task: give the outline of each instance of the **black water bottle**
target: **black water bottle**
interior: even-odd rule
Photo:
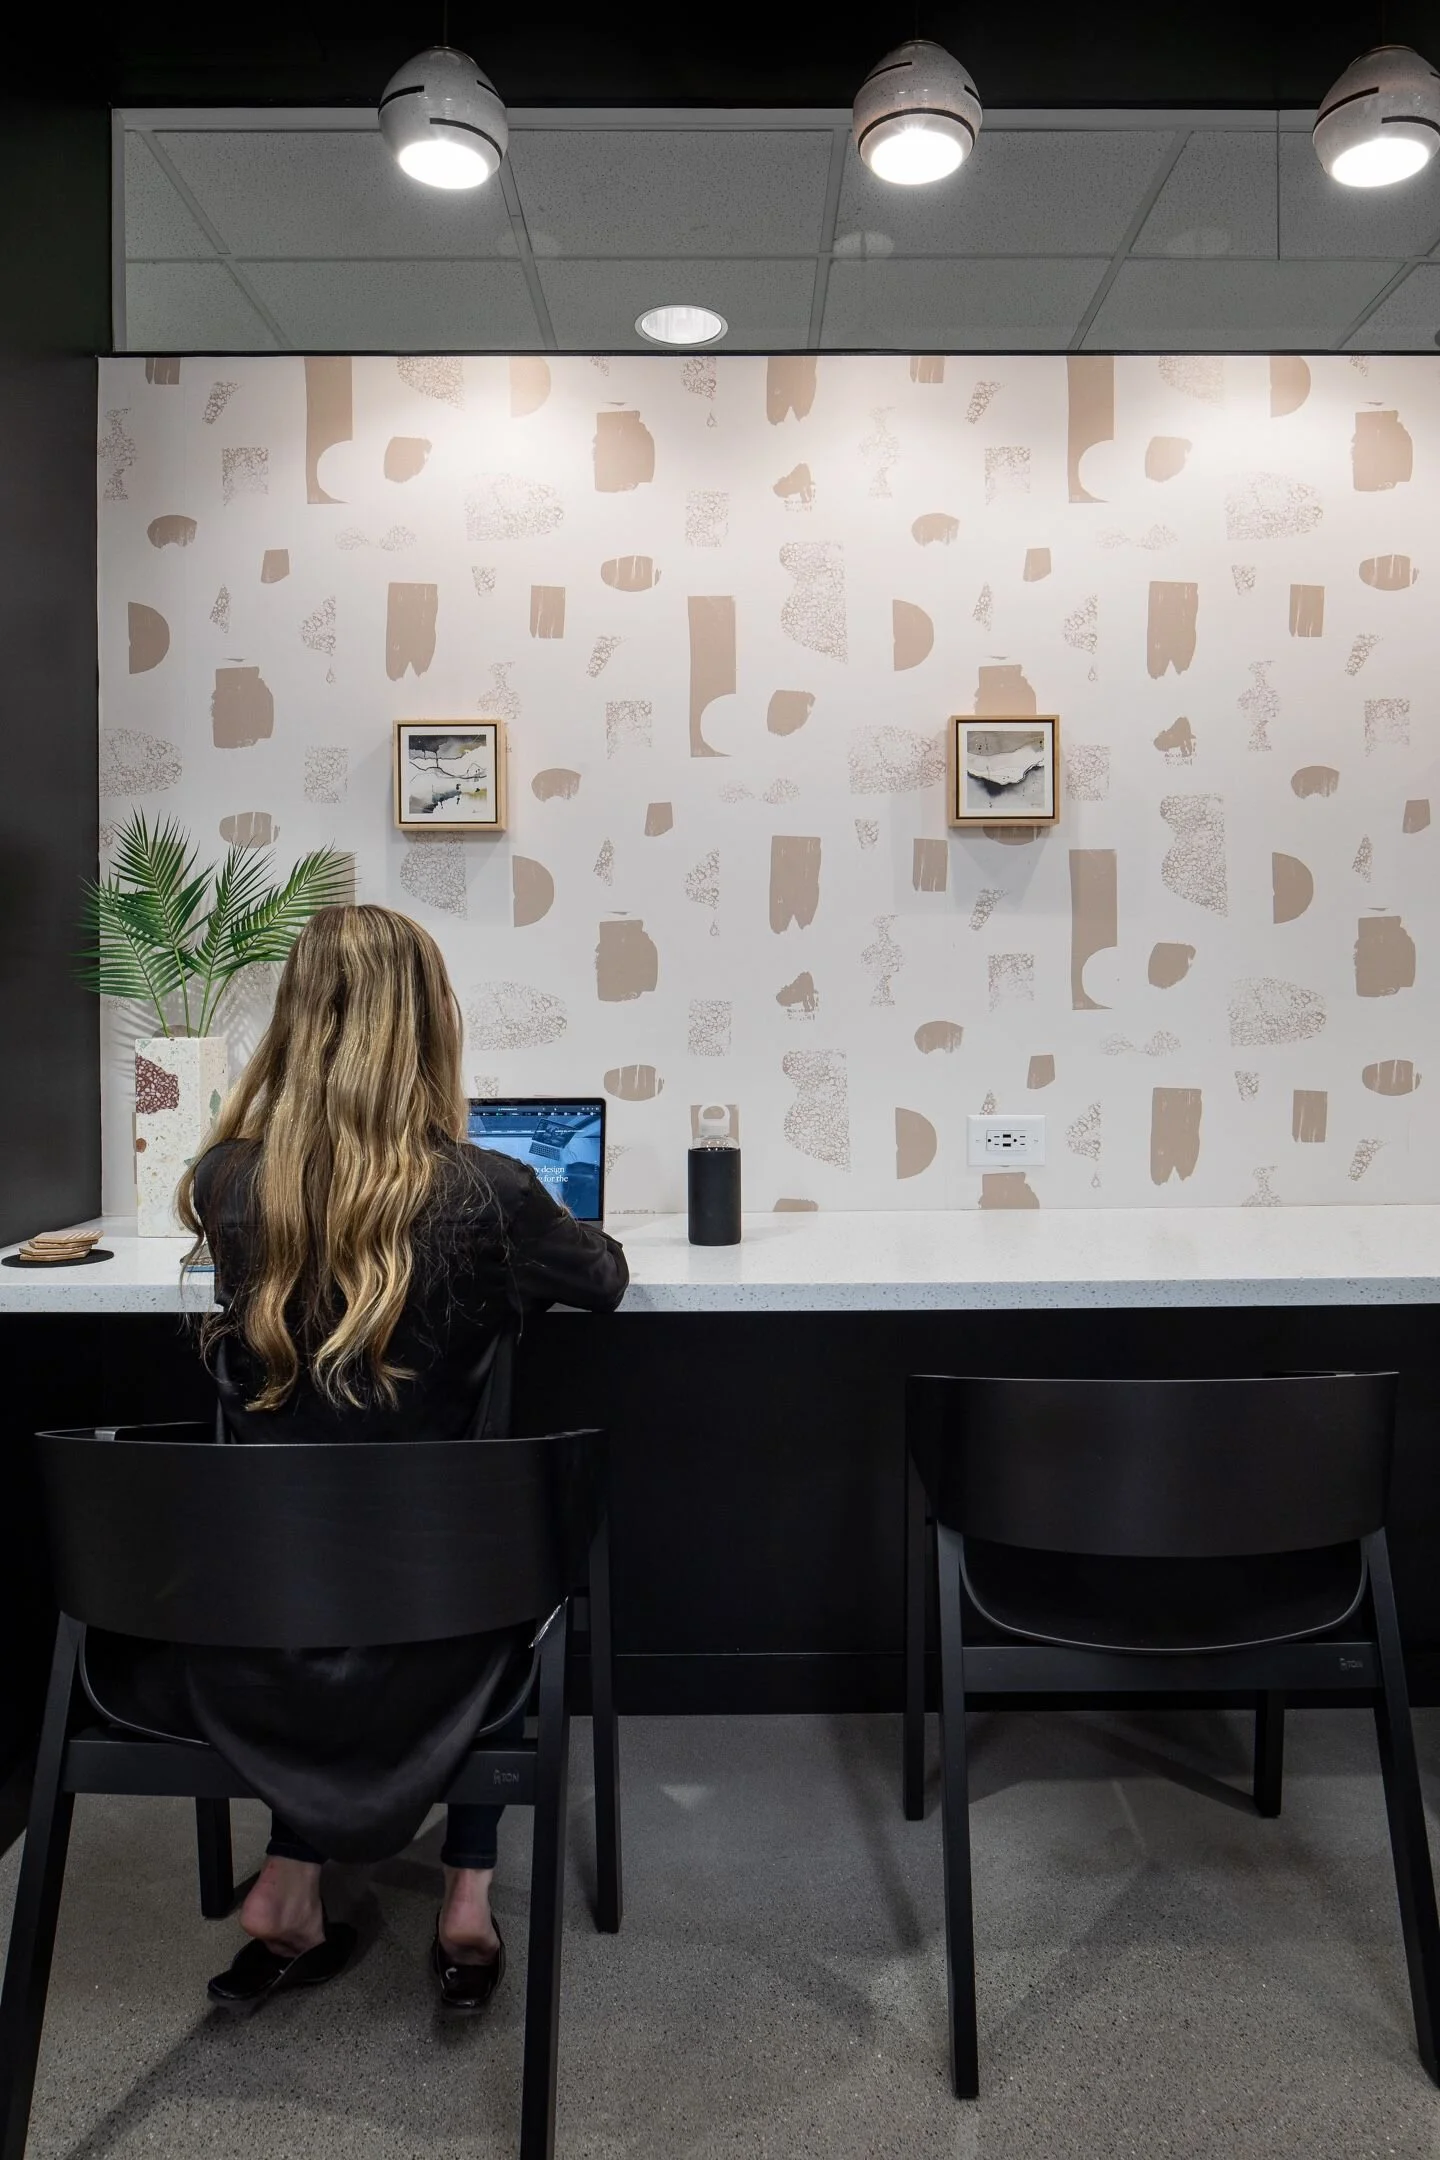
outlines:
[[[723,1105],[703,1105],[698,1116],[699,1141],[688,1152],[688,1234],[691,1244],[714,1246],[735,1244],[741,1241],[741,1155],[738,1142],[731,1134],[729,1112]]]

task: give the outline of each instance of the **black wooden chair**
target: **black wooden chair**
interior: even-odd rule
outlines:
[[[98,1722],[79,1680],[87,1626],[156,1641],[269,1649],[421,1642],[488,1633],[496,1656],[495,1725],[537,1690],[535,1739],[507,1743],[479,1737],[446,1797],[451,1800],[534,1807],[520,2160],[550,2160],[554,2145],[569,1733],[569,1661],[573,1601],[588,1591],[595,1760],[597,1927],[614,1932],[622,1918],[617,1738],[614,1712],[604,1438],[596,1432],[444,1443],[215,1446],[211,1425],[40,1434],[37,1441],[60,1615],[0,2007],[0,2160],[23,2160],[75,1794],[193,1796],[200,1811],[202,1875],[216,1904],[230,1880],[228,1802],[250,1790],[210,1747],[190,1739],[145,1738]]]
[[[1352,1693],[1373,1706],[1419,2054],[1432,2079],[1440,2084],[1440,1929],[1385,1532],[1397,1376],[1332,1374],[1232,1380],[1047,1380],[912,1376],[908,1382],[906,1812],[919,1814],[923,1785],[924,1637],[923,1566],[927,1504],[935,1523],[940,1641],[941,1801],[952,2087],[963,2098],[979,2092],[965,1717],[967,1695],[1201,1694],[1257,1703],[1256,1802],[1263,1815],[1280,1812],[1285,1697],[1293,1692]],[[966,1642],[966,1611],[984,1621],[992,1640]]]

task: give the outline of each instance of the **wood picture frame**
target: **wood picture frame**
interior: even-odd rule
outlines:
[[[951,715],[948,734],[947,779],[947,822],[952,829],[976,830],[998,826],[1029,828],[1055,825],[1060,812],[1060,718],[1057,714]]]
[[[393,765],[393,806],[395,827],[405,832],[486,835],[503,833],[507,825],[506,731],[503,719],[399,720],[394,723]]]

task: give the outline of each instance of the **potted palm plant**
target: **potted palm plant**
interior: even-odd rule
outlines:
[[[228,1044],[214,1026],[228,992],[246,968],[282,961],[307,920],[320,908],[346,898],[350,883],[350,859],[329,847],[305,855],[283,881],[274,881],[270,851],[232,846],[221,863],[197,867],[197,849],[175,820],[153,827],[137,812],[117,835],[107,878],[87,884],[81,978],[94,992],[142,1007],[158,1029],[135,1041],[135,1144],[138,1231],[142,1237],[180,1234],[173,1198],[180,1175],[200,1149],[221,1104],[227,1082]]]

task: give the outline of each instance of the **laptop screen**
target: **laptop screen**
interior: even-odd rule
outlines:
[[[604,1101],[574,1099],[490,1100],[470,1099],[467,1135],[472,1144],[527,1162],[551,1196],[579,1220],[598,1223],[603,1217]]]

